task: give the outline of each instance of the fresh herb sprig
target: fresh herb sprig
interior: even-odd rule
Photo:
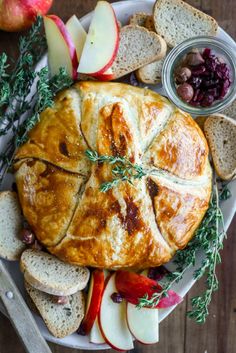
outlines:
[[[192,309],[187,315],[199,323],[204,323],[208,314],[208,307],[210,303],[213,291],[217,290],[218,286],[218,281],[216,275],[216,266],[221,260],[219,253],[223,246],[223,240],[225,236],[222,211],[219,206],[219,198],[217,185],[215,180],[209,208],[200,226],[197,230],[194,237],[185,249],[179,250],[176,254],[174,262],[176,265],[176,270],[166,276],[167,281],[161,292],[153,294],[149,299],[147,295],[142,298],[139,301],[138,307],[153,307],[157,305],[161,298],[168,295],[168,291],[173,285],[181,280],[184,274],[190,267],[195,265],[197,256],[200,252],[204,252],[204,258],[199,268],[194,273],[194,278],[197,280],[201,278],[204,274],[207,276],[206,283],[206,290],[203,294],[191,299]]]
[[[11,136],[8,141],[5,148],[0,155],[0,186],[4,177],[9,168],[13,159],[16,148],[26,141],[28,133],[39,120],[39,115],[45,108],[50,107],[53,103],[53,99],[58,91],[71,85],[72,81],[68,76],[65,70],[62,68],[58,74],[50,79],[47,66],[38,71],[35,71],[35,66],[46,50],[46,40],[41,30],[42,20],[39,16],[36,22],[32,27],[27,36],[19,38],[19,57],[13,66],[11,61],[4,52],[0,57],[0,136],[6,135],[10,133]],[[36,92],[30,97],[31,90],[34,83],[36,86]]]
[[[99,155],[96,151],[88,150],[85,153],[86,157],[92,162],[104,163],[104,162],[114,166],[112,169],[112,173],[114,177],[111,181],[105,182],[100,185],[100,189],[102,192],[106,192],[116,186],[121,182],[127,181],[128,183],[133,184],[133,180],[140,179],[144,176],[147,175],[147,171],[140,165],[131,163],[126,157],[115,156]]]

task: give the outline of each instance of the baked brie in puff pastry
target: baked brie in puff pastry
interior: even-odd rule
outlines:
[[[18,149],[15,163],[17,187],[24,215],[41,243],[45,245],[50,252],[66,262],[80,265],[111,269],[124,268],[145,268],[160,265],[170,260],[177,250],[185,247],[194,234],[208,208],[211,192],[211,170],[208,160],[208,147],[202,131],[189,115],[179,110],[166,99],[151,91],[119,83],[79,82],[69,89],[62,92],[58,95],[53,106],[42,113],[38,124],[31,131],[27,142]],[[115,155],[124,156],[132,162],[141,165],[145,168],[155,170],[155,174],[136,179],[132,185],[127,182],[122,182],[105,193],[100,190],[101,183],[112,180],[111,166],[106,163],[91,163],[84,154],[87,149],[95,150],[100,155]]]

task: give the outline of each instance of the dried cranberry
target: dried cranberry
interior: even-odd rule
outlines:
[[[199,88],[202,82],[202,78],[201,78],[197,76],[193,77],[188,81],[191,86],[195,89]]]
[[[202,55],[204,59],[208,58],[211,54],[211,49],[209,48],[205,48],[202,54]]]
[[[188,103],[193,106],[198,107],[200,106],[200,102],[195,101],[195,103],[193,100]]]
[[[206,71],[206,67],[203,65],[199,65],[199,66],[192,68],[192,76],[197,76],[201,75]]]
[[[194,96],[192,100],[194,102],[196,102],[199,94],[200,93],[200,89],[197,89],[194,94]]]
[[[219,89],[218,87],[214,87],[216,88],[211,88],[207,90],[207,93],[214,96],[215,98],[219,97],[220,94]]]
[[[229,77],[229,70],[226,64],[227,63],[222,63],[218,65],[217,64],[216,71],[216,76],[221,79],[228,79]]]
[[[189,84],[188,83],[184,83],[177,88],[177,93],[183,101],[188,102],[192,100],[194,93],[193,87]]]
[[[201,105],[201,103],[196,101],[194,102],[193,100],[189,102],[190,105],[196,107],[200,107]]]
[[[214,101],[214,96],[212,95],[206,94],[201,102],[201,104],[204,108],[205,107],[211,106]]]
[[[200,103],[203,99],[205,95],[206,94],[202,91],[200,91],[199,95],[198,93],[197,102],[199,102]]]
[[[23,228],[20,233],[20,235],[21,239],[24,244],[30,245],[34,244],[35,240],[35,236],[30,229],[26,228]]]
[[[227,93],[228,93],[229,89],[231,83],[230,80],[226,79],[223,83],[220,94],[220,98],[224,98]]]
[[[219,83],[219,79],[210,79],[212,80],[207,80],[203,81],[203,86],[206,87],[210,87],[215,88]]]
[[[218,64],[218,60],[213,56],[210,56],[207,60],[206,58],[205,64],[207,69],[211,71],[215,71]]]
[[[120,293],[115,292],[111,294],[111,298],[114,303],[121,303],[123,300],[123,298]]]

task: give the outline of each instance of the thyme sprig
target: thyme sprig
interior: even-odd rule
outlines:
[[[153,307],[157,305],[160,299],[168,295],[168,290],[182,279],[184,274],[190,267],[195,265],[197,256],[202,252],[204,255],[201,265],[194,273],[194,277],[197,281],[205,274],[207,278],[206,281],[206,291],[200,295],[191,299],[192,309],[187,315],[199,323],[204,323],[208,314],[208,309],[212,296],[213,291],[217,290],[218,286],[218,281],[216,275],[216,266],[221,260],[219,253],[223,246],[223,240],[225,236],[223,217],[219,204],[219,198],[217,185],[215,180],[209,208],[200,226],[197,230],[194,237],[186,248],[177,252],[174,262],[176,266],[176,270],[166,276],[167,281],[161,292],[153,294],[151,298],[146,295],[142,298],[139,301],[138,307]]]
[[[72,81],[67,75],[63,67],[58,74],[50,79],[47,66],[38,71],[35,71],[35,66],[46,50],[46,41],[44,36],[41,31],[42,24],[42,20],[39,16],[36,22],[32,27],[28,35],[20,38],[19,43],[19,58],[12,66],[12,61],[4,52],[0,57],[0,136],[6,135],[10,136],[3,150],[0,155],[0,187],[6,173],[9,168],[14,157],[14,153],[17,147],[26,141],[28,133],[38,121],[40,113],[46,108],[53,104],[53,99],[58,91],[71,85]],[[32,86],[36,86],[35,94],[31,95]]]
[[[92,162],[104,163],[105,162],[109,164],[114,166],[112,169],[112,173],[114,177],[111,181],[105,182],[100,185],[100,189],[102,192],[106,192],[116,186],[121,182],[127,181],[128,183],[133,184],[133,180],[140,179],[144,176],[147,175],[147,171],[140,165],[131,163],[127,158],[118,156],[98,155],[97,151],[87,150],[85,153],[86,157]]]

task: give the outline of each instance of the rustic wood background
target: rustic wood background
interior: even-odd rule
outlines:
[[[197,325],[186,317],[186,313],[190,308],[190,298],[204,290],[204,279],[198,282],[192,289],[183,302],[160,326],[160,341],[157,345],[147,346],[136,343],[134,353],[212,353],[236,353],[236,281],[235,277],[236,269],[236,216],[228,231],[228,239],[225,243],[224,249],[222,252],[222,262],[217,271],[220,284],[220,289],[214,294],[212,302],[210,306],[210,314],[205,325]],[[236,40],[236,0],[188,0],[189,3],[214,17],[223,28]],[[54,0],[54,4],[51,11],[66,20],[75,12],[79,18],[94,8],[96,0]],[[11,325],[7,319],[0,313],[0,353],[23,353],[24,350]],[[16,46],[18,35],[5,33],[0,31],[0,53],[5,50],[9,55],[16,56],[17,52]],[[54,353],[75,353],[77,350],[61,347],[59,345],[49,344]],[[84,353],[91,351],[80,351]],[[116,351],[110,350],[111,353]]]

